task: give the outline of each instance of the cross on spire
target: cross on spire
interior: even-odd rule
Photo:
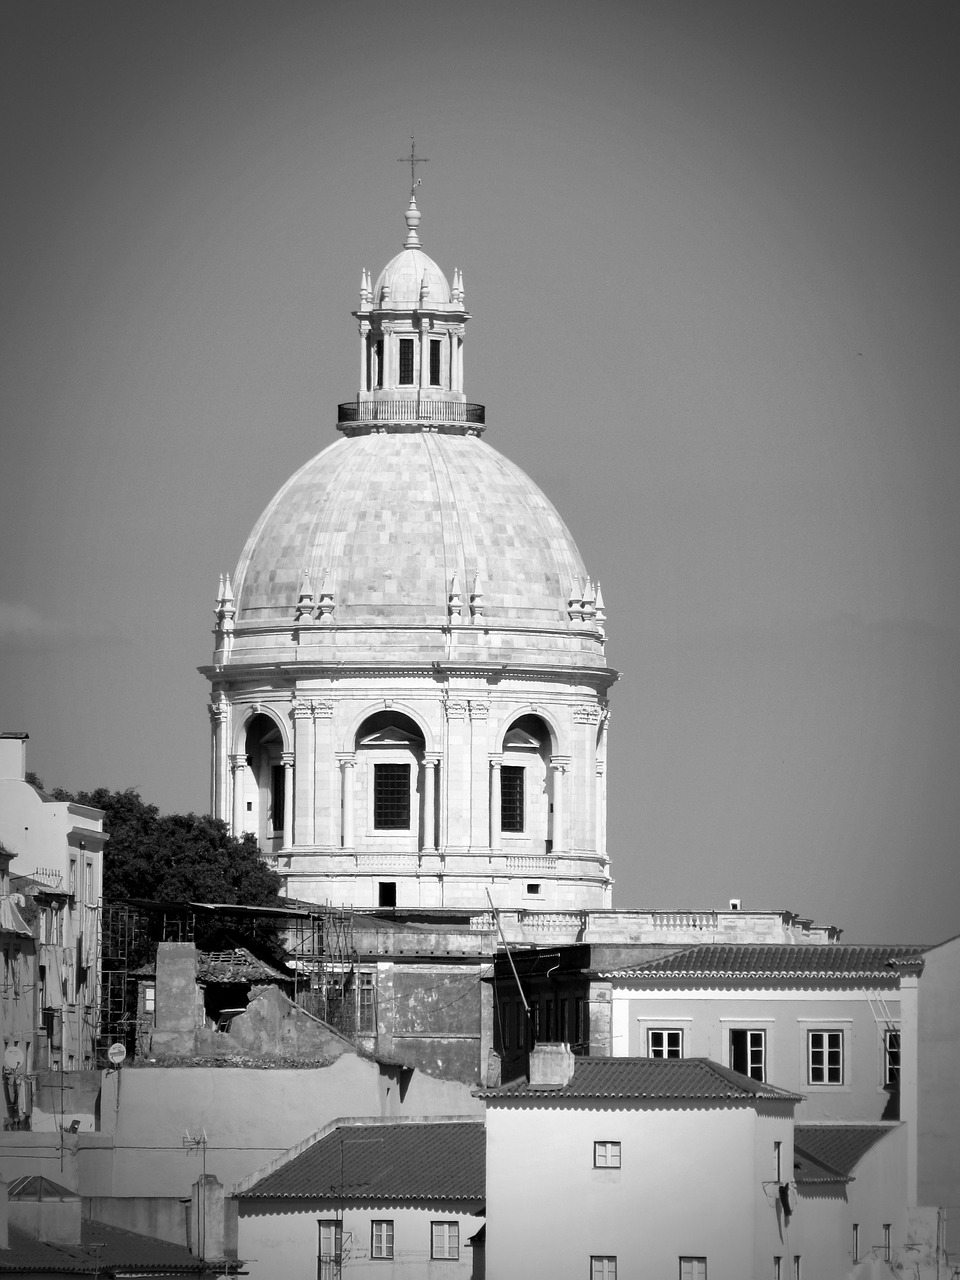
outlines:
[[[416,187],[420,180],[416,178],[415,171],[415,167],[417,164],[429,162],[429,158],[421,157],[417,157],[415,151],[415,143],[414,136],[411,134],[411,151],[409,156],[397,158],[399,163],[409,163],[411,171],[411,197],[414,196]]]

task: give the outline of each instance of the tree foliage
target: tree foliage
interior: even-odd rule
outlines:
[[[135,899],[265,906],[279,905],[280,876],[266,865],[252,836],[234,839],[223,820],[193,813],[161,815],[157,807],[144,801],[136,789],[113,792],[103,788],[73,795],[58,789],[53,796],[104,810],[104,828],[110,837],[104,850],[103,900],[107,904]]]

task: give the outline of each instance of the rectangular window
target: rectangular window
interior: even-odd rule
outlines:
[[[649,1029],[647,1034],[648,1044],[648,1056],[652,1058],[671,1058],[678,1059],[683,1057],[683,1029]]]
[[[852,1262],[857,1263],[860,1257],[860,1230],[858,1222],[852,1225]]]
[[[501,830],[505,832],[524,832],[524,768],[520,766],[504,766],[500,769],[501,803]]]
[[[730,1029],[730,1066],[734,1070],[759,1081],[765,1081],[765,1030]]]
[[[398,381],[400,385],[413,385],[414,379],[414,340],[410,338],[400,338],[399,343],[399,377]]]
[[[431,340],[429,354],[429,378],[431,386],[439,386],[441,381],[441,342],[438,340]]]
[[[378,339],[375,344],[375,361],[374,382],[376,388],[381,389],[384,384],[384,344],[383,339]]]
[[[843,1084],[843,1032],[839,1030],[831,1031],[808,1031],[808,1084]]]
[[[782,1170],[782,1143],[779,1141],[774,1141],[774,1153],[775,1175],[777,1183],[783,1183]]]
[[[148,983],[144,985],[144,1013],[152,1017],[155,1013],[155,1003],[156,989],[154,983]]]
[[[69,865],[69,893],[75,898],[77,894],[77,862],[76,858],[71,858]]]
[[[431,1227],[431,1258],[442,1260],[459,1260],[459,1224],[455,1222],[432,1222]]]
[[[380,830],[407,830],[410,826],[410,764],[374,764],[374,828]]]
[[[885,1030],[884,1037],[884,1086],[894,1090],[900,1090],[901,1036],[899,1029]]]
[[[621,1168],[621,1143],[617,1141],[594,1141],[594,1168]]]
[[[394,1232],[392,1220],[374,1220],[371,1224],[371,1257],[379,1259],[392,1259],[394,1255]]]
[[[374,975],[369,971],[361,971],[359,976],[358,999],[358,1029],[360,1033],[370,1034],[376,1031]]]
[[[779,1255],[774,1255],[774,1263],[773,1274],[774,1280],[784,1280],[783,1273],[783,1258]]]
[[[273,831],[282,833],[284,822],[284,806],[285,800],[284,769],[283,764],[271,766],[271,818]]]
[[[569,999],[565,997],[559,1001],[559,1024],[558,1028],[560,1042],[569,1044],[570,1036]]]
[[[319,1225],[319,1251],[318,1280],[339,1280],[341,1272],[342,1248],[342,1223],[338,1220],[320,1220]]]
[[[793,1280],[802,1280],[801,1267],[801,1255],[794,1255],[793,1262]]]
[[[616,1256],[592,1255],[590,1262],[590,1280],[616,1280],[617,1274],[617,1261]]]
[[[680,1257],[679,1261],[680,1267],[680,1280],[707,1280],[707,1259],[703,1257]]]
[[[891,1224],[887,1223],[882,1226],[883,1234],[883,1257],[885,1261],[891,1262]]]

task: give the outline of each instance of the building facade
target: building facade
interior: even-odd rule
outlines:
[[[365,908],[485,908],[489,889],[501,906],[561,909],[610,907],[611,884],[605,838],[607,691],[617,676],[606,664],[603,602],[568,530],[548,499],[525,474],[484,442],[484,408],[465,399],[463,345],[467,321],[462,273],[454,271],[452,287],[418,242],[419,209],[411,196],[404,245],[373,284],[364,270],[358,311],[360,388],[337,412],[341,439],[309,462],[282,488],[256,524],[233,575],[220,580],[213,664],[203,670],[212,685],[212,810],[238,833],[253,831],[265,851],[276,856],[292,898]]]

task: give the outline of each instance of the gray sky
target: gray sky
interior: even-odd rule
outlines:
[[[355,307],[361,267],[375,273],[400,246],[408,171],[397,164],[415,130],[423,165],[421,240],[448,275],[460,266],[473,319],[466,338],[466,394],[487,404],[488,441],[526,469],[560,508],[607,600],[611,662],[625,673],[612,694],[610,837],[618,907],[782,906],[845,927],[847,940],[934,941],[960,931],[960,525],[959,8],[953,3],[715,1],[386,3],[7,1],[0,12],[3,105],[2,420],[0,611],[0,727],[31,732],[29,763],[50,785],[135,787],[165,810],[208,807],[207,688],[194,669],[210,659],[213,594],[269,498],[296,467],[335,438],[335,404],[356,392]]]

